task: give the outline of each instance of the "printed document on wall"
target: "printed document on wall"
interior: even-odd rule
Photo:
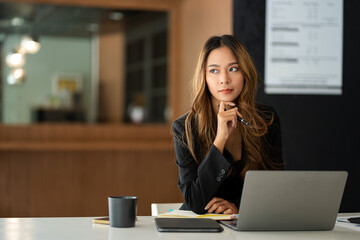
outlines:
[[[267,0],[266,5],[266,24],[265,47],[265,93],[270,94],[325,94],[340,95],[342,94],[343,22],[343,0]]]

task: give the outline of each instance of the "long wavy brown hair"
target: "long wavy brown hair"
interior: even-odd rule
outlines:
[[[256,108],[255,99],[257,88],[257,74],[253,63],[247,51],[240,41],[233,36],[229,35],[211,37],[204,46],[199,57],[193,81],[194,98],[191,109],[185,121],[185,130],[187,145],[196,162],[199,164],[208,152],[216,137],[217,125],[217,113],[214,113],[211,103],[211,94],[206,83],[206,66],[209,54],[215,49],[225,46],[230,48],[238,63],[244,78],[244,86],[239,96],[235,101],[240,112],[246,121],[254,128],[250,128],[240,123],[236,129],[240,132],[244,156],[241,157],[245,160],[245,166],[240,174],[243,178],[247,170],[277,168],[268,157],[262,147],[261,137],[265,135],[274,118],[273,114],[261,114]],[[199,141],[200,149],[194,149],[194,133]]]

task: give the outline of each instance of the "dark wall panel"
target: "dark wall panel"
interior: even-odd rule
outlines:
[[[342,96],[320,95],[269,95],[264,93],[264,57],[265,35],[265,0],[234,0],[234,33],[245,45],[252,56],[259,74],[259,88],[257,100],[262,103],[274,106],[281,117],[284,154],[287,170],[348,170],[349,176],[341,206],[340,212],[360,212],[360,143],[359,139],[360,131],[360,113],[359,109],[360,99],[360,83],[358,71],[360,66],[359,62],[360,48],[358,44],[360,40],[360,15],[356,13],[360,8],[360,1],[352,0],[344,0],[343,67],[343,92]]]

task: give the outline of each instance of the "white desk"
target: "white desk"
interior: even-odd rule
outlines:
[[[360,240],[360,232],[338,226],[336,226],[334,230],[330,231],[300,232],[238,232],[230,229],[224,226],[224,231],[220,233],[159,233],[156,229],[154,223],[154,217],[148,216],[143,217],[139,217],[135,228],[112,228],[107,225],[95,224],[92,223],[93,217],[65,218],[0,218],[0,240],[46,240],[50,239],[55,240],[59,239],[64,240],[79,240],[83,239],[92,240],[98,239],[105,240],[130,239],[134,240],[153,239],[162,239],[175,240],[179,239],[213,240],[232,239],[247,240],[258,239],[295,240],[299,239],[324,240],[330,240],[334,239],[345,240]]]

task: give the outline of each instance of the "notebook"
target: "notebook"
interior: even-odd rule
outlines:
[[[102,224],[108,225],[110,224],[109,217],[104,217],[100,218],[95,218],[93,219],[93,223]]]
[[[223,231],[223,229],[216,221],[212,219],[202,218],[155,218],[155,223],[156,227],[159,232],[219,232]]]
[[[236,218],[238,217],[234,214],[215,214],[211,213],[205,214],[197,214],[191,211],[187,210],[172,210],[158,215],[157,217],[160,218],[209,218],[215,220],[231,220]]]
[[[342,197],[347,177],[347,172],[343,171],[249,171],[246,173],[239,210],[239,215],[237,220],[219,222],[238,231],[278,231],[329,230],[334,228]]]

